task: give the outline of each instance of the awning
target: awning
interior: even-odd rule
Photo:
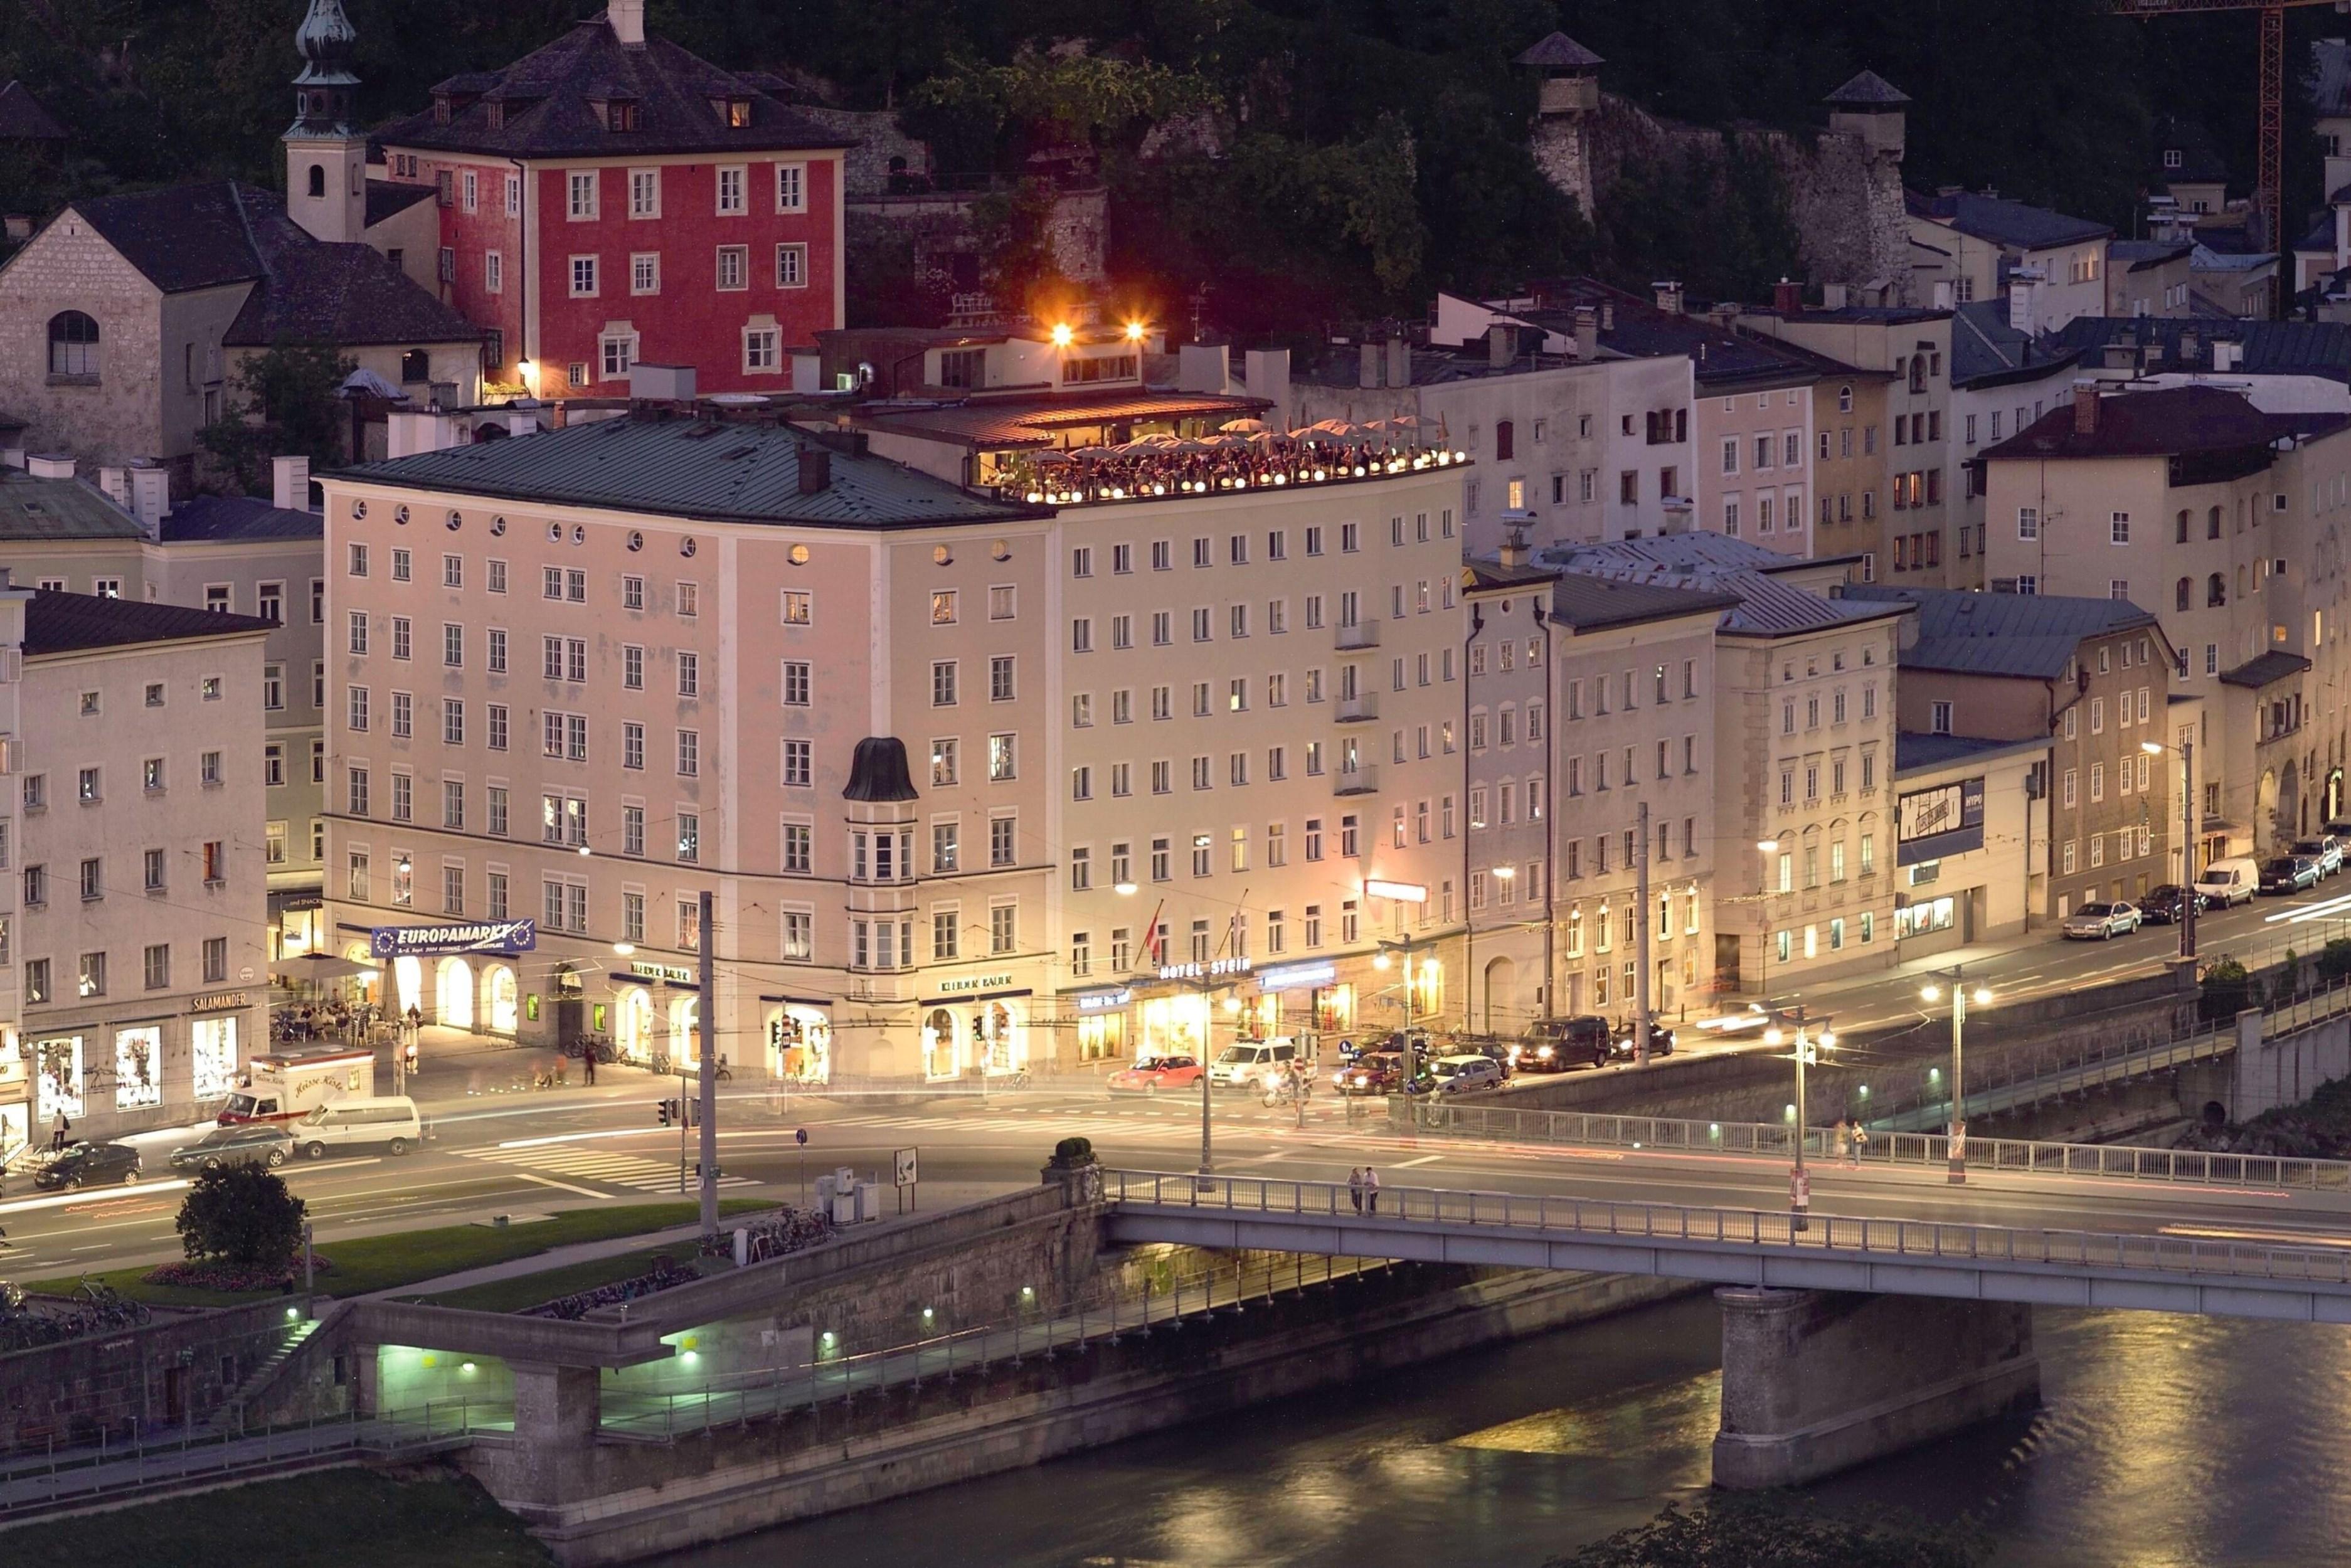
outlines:
[[[311,953],[281,959],[270,964],[271,977],[313,982],[321,982],[360,976],[373,976],[379,973],[381,966],[346,959],[323,953]]]

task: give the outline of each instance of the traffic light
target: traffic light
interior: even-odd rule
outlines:
[[[675,1099],[664,1099],[656,1103],[658,1124],[664,1128],[677,1124],[680,1119],[681,1103]]]

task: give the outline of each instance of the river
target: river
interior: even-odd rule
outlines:
[[[1105,1448],[1096,1453],[780,1529],[664,1560],[664,1568],[771,1568],[776,1563],[862,1568],[1527,1568],[1705,1491],[1719,1408],[1719,1323],[1712,1301],[1698,1295],[1443,1363]],[[2310,1568],[2351,1561],[2351,1467],[2341,1462],[2351,1396],[2351,1330],[2158,1314],[2041,1311],[2037,1323],[2044,1406],[2038,1413],[1880,1463],[1814,1488],[1823,1501],[1873,1512],[1893,1505],[1928,1518],[1972,1517],[1994,1537],[1999,1567]]]

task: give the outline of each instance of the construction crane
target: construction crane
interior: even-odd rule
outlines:
[[[2116,14],[2145,18],[2175,14],[2244,11],[2259,12],[2258,171],[2253,193],[2255,243],[2280,255],[2280,286],[2274,296],[2281,306],[2292,282],[2291,259],[2285,250],[2293,241],[2284,232],[2285,209],[2283,195],[2283,111],[2284,72],[2284,11],[2289,7],[2332,4],[2337,10],[2351,10],[2351,0],[2107,0]]]

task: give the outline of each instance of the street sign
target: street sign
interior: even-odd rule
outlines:
[[[809,1142],[809,1134],[806,1127],[796,1129],[795,1135],[796,1144],[804,1147]]]
[[[918,1168],[918,1151],[914,1148],[905,1148],[893,1151],[893,1165],[895,1185],[900,1187],[911,1186],[916,1184]]]

